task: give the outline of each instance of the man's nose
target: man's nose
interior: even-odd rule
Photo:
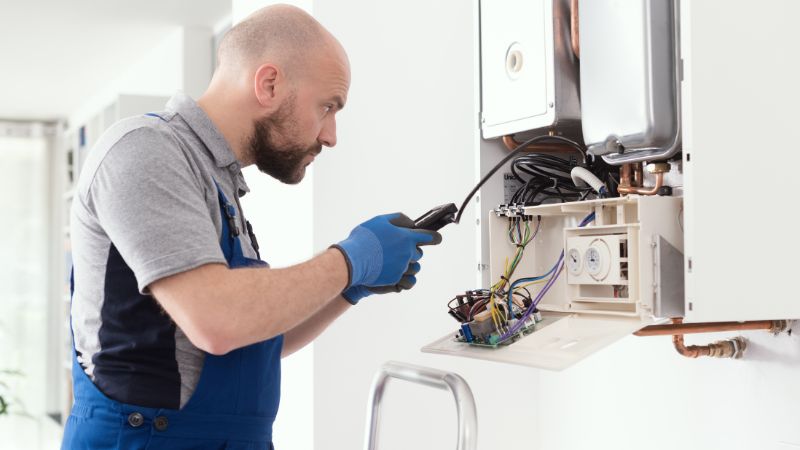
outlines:
[[[335,146],[337,142],[336,128],[336,124],[335,119],[332,119],[323,126],[318,138],[318,142],[323,146],[331,148]]]

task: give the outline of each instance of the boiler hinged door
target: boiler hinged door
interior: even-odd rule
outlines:
[[[632,196],[526,207],[501,207],[493,211],[489,224],[491,280],[499,280],[516,250],[516,245],[509,240],[509,217],[525,216],[536,223],[538,230],[527,245],[511,280],[548,274],[563,261],[551,288],[544,294],[537,306],[542,316],[532,331],[514,342],[494,348],[469,344],[460,340],[455,322],[451,333],[424,347],[425,352],[467,357],[558,370],[568,367],[637,330],[670,317],[683,315],[683,280],[684,266],[681,197]],[[546,284],[529,285],[533,298]],[[584,226],[579,226],[591,213],[594,219]]]

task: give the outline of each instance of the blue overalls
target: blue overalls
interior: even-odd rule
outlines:
[[[62,450],[104,449],[139,450],[145,449],[206,450],[255,450],[272,449],[272,425],[278,410],[280,395],[280,357],[283,341],[283,335],[236,350],[222,356],[207,354],[199,381],[192,396],[181,410],[149,408],[118,402],[107,397],[96,387],[79,364],[73,350],[73,364],[74,406],[65,428]],[[247,258],[243,255],[235,209],[217,184],[217,189],[222,219],[221,247],[230,268],[266,266],[264,261]],[[257,245],[248,222],[247,227],[257,254]]]

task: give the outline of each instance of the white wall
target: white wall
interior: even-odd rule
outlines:
[[[797,335],[774,337],[763,332],[750,332],[743,335],[751,339],[745,358],[741,360],[690,359],[680,356],[673,350],[670,337],[629,337],[567,370],[559,373],[542,371],[536,395],[541,431],[536,448],[552,450],[589,448],[616,449],[788,450],[800,448],[800,387],[796,381],[800,368],[800,339]],[[732,333],[717,335],[686,336],[687,345],[709,343]]]
[[[69,123],[74,126],[80,126],[108,105],[120,94],[128,94],[171,97],[176,91],[181,90],[196,98],[203,92],[209,83],[212,71],[211,55],[212,29],[203,27],[179,27],[159,44],[136,61],[132,61],[130,67],[118,78],[101,87],[76,110],[69,115]]]
[[[475,211],[468,211],[461,225],[445,228],[443,245],[427,250],[417,288],[401,295],[368,298],[334,324],[315,344],[314,362],[315,450],[361,448],[367,398],[372,376],[382,362],[393,359],[456,371],[471,384],[479,410],[479,449],[509,449],[788,449],[800,447],[800,388],[795,381],[800,369],[800,337],[774,337],[762,332],[744,333],[751,341],[745,360],[689,360],[674,352],[669,337],[629,337],[563,372],[551,372],[493,363],[421,354],[418,348],[454,328],[455,322],[446,315],[445,304],[454,294],[477,285],[479,250]],[[352,226],[376,214],[402,210],[412,217],[437,204],[460,200],[476,181],[477,159],[485,167],[502,154],[498,144],[479,141],[476,65],[475,3],[460,0],[385,2],[342,0],[335,2],[314,1],[315,16],[341,39],[352,60],[353,80],[348,105],[339,118],[339,146],[317,160],[314,179],[314,246],[317,251],[346,236]],[[450,398],[439,391],[393,383],[385,401],[381,449],[454,447],[455,418]],[[731,334],[687,336],[687,344],[709,342]]]
[[[232,0],[233,14],[232,12],[233,23],[238,23],[252,13],[261,8],[270,5],[280,3],[293,5],[313,14],[313,6],[311,0],[286,0],[282,1],[266,0]]]

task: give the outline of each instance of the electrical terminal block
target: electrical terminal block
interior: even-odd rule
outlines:
[[[494,211],[497,217],[503,217],[503,216],[511,218],[514,217],[527,217],[529,221],[531,216],[525,216],[525,206],[521,204],[510,204],[508,205],[500,205],[496,207]]]

